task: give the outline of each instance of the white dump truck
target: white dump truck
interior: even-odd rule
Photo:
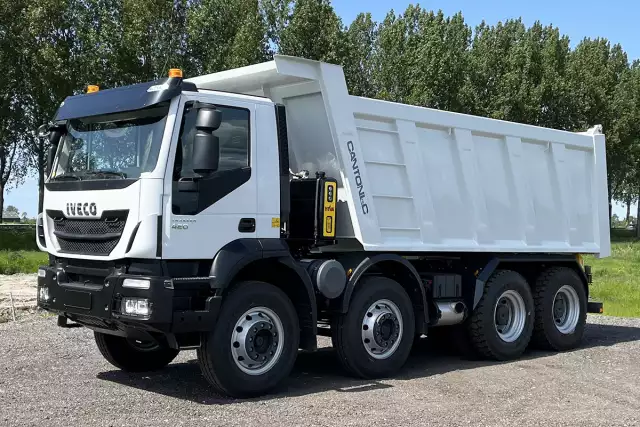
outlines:
[[[204,377],[222,394],[241,397],[267,393],[287,379],[299,350],[316,351],[318,335],[330,337],[345,371],[363,379],[390,376],[404,365],[415,338],[432,334],[461,342],[473,356],[501,360],[517,359],[530,344],[559,352],[580,346],[588,312],[602,312],[602,304],[589,299],[590,267],[583,264],[583,253],[605,258],[610,253],[605,138],[598,126],[580,134],[359,97],[349,95],[341,66],[279,55],[269,62],[186,79],[177,68],[158,81],[104,90],[90,85],[86,93],[65,98],[52,121],[39,130],[51,143],[43,211],[39,214],[36,241],[50,259],[38,272],[38,305],[57,315],[60,327],[81,325],[93,330],[99,350],[111,364],[128,372],[162,369],[182,350],[196,349]]]

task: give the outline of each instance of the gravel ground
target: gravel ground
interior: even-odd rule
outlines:
[[[580,350],[560,354],[528,352],[522,360],[506,363],[466,361],[451,355],[438,354],[424,341],[417,345],[406,367],[393,379],[378,381],[355,380],[343,376],[332,350],[328,348],[312,354],[301,354],[287,385],[276,394],[248,401],[227,400],[214,395],[201,375],[193,351],[185,351],[163,371],[150,374],[128,374],[118,371],[101,358],[94,344],[91,332],[85,328],[63,329],[56,327],[55,318],[33,315],[16,322],[0,324],[0,425],[123,426],[269,425],[298,426],[402,425],[491,426],[533,425],[562,426],[640,425],[640,319],[623,319],[607,317],[590,317],[584,344]],[[320,345],[327,346],[328,341],[322,337]]]

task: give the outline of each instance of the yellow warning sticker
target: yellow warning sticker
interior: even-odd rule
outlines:
[[[272,228],[280,228],[280,218],[278,217],[272,217]]]

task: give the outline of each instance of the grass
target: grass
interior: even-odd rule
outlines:
[[[14,251],[2,250],[0,253],[0,274],[34,273],[36,273],[39,266],[48,263],[48,256],[46,253],[38,251]]]
[[[36,243],[36,229],[35,225],[15,224],[17,225],[0,224],[0,251],[8,250],[13,251],[27,250],[28,251],[37,251],[38,247]]]
[[[612,256],[602,259],[596,259],[590,256],[585,257],[585,263],[592,266],[593,282],[590,288],[590,295],[593,299],[604,302],[604,314],[613,316],[632,317],[640,317],[640,240],[613,234],[612,239]]]
[[[634,238],[621,232],[612,233],[612,256],[604,259],[596,259],[591,256],[585,257],[585,263],[592,265],[593,283],[590,288],[590,294],[593,299],[603,302],[605,314],[614,316],[631,317],[640,317],[640,240]],[[31,273],[37,272],[38,266],[48,262],[47,254],[39,251],[0,251],[0,274]]]

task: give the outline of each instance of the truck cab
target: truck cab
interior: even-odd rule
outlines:
[[[42,249],[53,255],[74,254],[74,258],[105,261],[128,258],[186,260],[212,257],[227,243],[240,238],[278,238],[281,230],[273,225],[280,215],[278,158],[279,154],[274,103],[265,98],[198,90],[178,77],[120,89],[94,92],[69,99],[59,109],[53,134],[60,134],[48,179],[45,185],[45,207],[40,219],[45,232],[38,241]],[[208,236],[206,242],[197,243],[203,234]],[[114,100],[134,101],[128,106]],[[163,91],[171,94],[159,96]]]

